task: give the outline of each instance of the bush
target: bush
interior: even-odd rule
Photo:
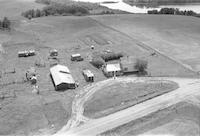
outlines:
[[[174,14],[175,13],[175,9],[173,8],[164,8],[160,9],[159,13],[162,14]]]
[[[10,30],[11,28],[11,22],[7,17],[3,17],[5,18],[1,21],[0,19],[0,29],[4,29],[2,30],[6,29]]]
[[[146,71],[148,64],[149,63],[145,60],[139,59],[137,59],[137,61],[135,65],[135,70],[136,68],[140,75],[141,74],[146,74],[147,72]]]
[[[116,53],[110,52],[112,53],[107,53],[101,54],[101,58],[105,61],[107,62],[108,61],[120,59],[122,56],[123,58],[123,54],[121,53]]]
[[[149,9],[148,14],[158,14],[158,10],[150,10]]]
[[[93,60],[89,62],[94,66],[99,69],[100,68],[105,64],[105,61],[100,57],[96,57],[92,59]]]

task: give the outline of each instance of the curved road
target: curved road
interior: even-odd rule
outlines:
[[[198,79],[175,78],[167,78],[169,77],[161,78],[138,78],[134,77],[132,78],[121,78],[104,80],[94,84],[86,87],[81,91],[79,95],[77,95],[73,103],[73,107],[72,111],[73,115],[71,119],[66,126],[63,127],[60,131],[53,135],[54,136],[94,136],[96,135],[117,127],[124,124],[142,117],[146,116],[159,110],[161,110],[178,103],[182,101],[186,101],[187,100],[191,97],[200,96],[200,80]],[[89,97],[102,87],[106,85],[111,84],[118,82],[130,82],[147,81],[150,80],[154,80],[167,81],[165,80],[173,81],[179,84],[179,88],[171,92],[162,95],[144,102],[131,107],[126,109],[104,117],[97,119],[92,119],[92,120],[85,118],[82,114],[84,110],[83,108],[83,104],[87,101]],[[81,121],[85,122],[83,125],[79,126]]]

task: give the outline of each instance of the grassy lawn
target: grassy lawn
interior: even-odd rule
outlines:
[[[152,98],[167,92],[174,90],[178,88],[177,84],[173,82],[167,82],[163,83],[159,81],[148,81],[144,83],[123,83],[115,84],[111,86],[107,86],[98,91],[92,96],[90,100],[85,103],[84,108],[85,108],[84,115],[88,117],[95,118],[101,117],[115,112],[131,106],[141,102]]]
[[[172,58],[181,62],[187,65],[196,71],[200,71],[200,64],[198,60],[200,59],[200,53],[199,55],[200,49],[199,47],[200,43],[199,39],[200,37],[200,19],[195,17],[180,16],[176,15],[175,16],[169,15],[142,15],[136,14],[134,15],[124,15],[102,16],[94,16],[93,18],[105,25],[106,25],[120,31],[136,40],[140,41],[153,48]]]
[[[0,0],[0,18],[5,17],[5,16],[14,20],[21,18],[21,13],[29,9],[35,9],[44,7],[44,5],[40,4],[34,2],[34,0]]]

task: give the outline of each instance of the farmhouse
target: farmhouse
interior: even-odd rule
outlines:
[[[68,68],[68,67],[61,65],[57,65],[55,66],[54,66],[51,68],[50,69],[51,76],[56,90],[74,89],[75,89],[76,85],[74,80]]]
[[[93,82],[94,80],[94,75],[90,70],[86,69],[84,70],[83,71],[83,75],[86,81],[89,82]]]
[[[136,62],[137,64],[137,59],[135,57],[131,56],[126,56],[128,57],[124,57],[120,58],[120,62],[121,68],[123,73],[125,74],[137,72],[139,71],[135,68]]]
[[[106,64],[103,68],[103,70],[104,74],[108,77],[118,76],[122,75],[122,73],[121,68],[119,63],[115,63],[117,64]]]

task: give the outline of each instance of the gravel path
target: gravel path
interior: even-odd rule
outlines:
[[[98,133],[93,131],[99,127],[105,125],[102,130],[101,131],[107,130],[108,126],[106,126],[106,124],[101,122],[103,120],[107,117],[111,116],[112,117],[113,114],[99,119],[90,119],[83,116],[84,109],[83,106],[86,101],[97,91],[101,89],[103,86],[107,86],[120,82],[135,82],[133,83],[140,82],[144,82],[150,80],[159,80],[164,82],[169,81],[173,81],[179,84],[180,88],[170,93],[164,94],[167,96],[161,96],[157,97],[151,100],[154,102],[147,105],[147,109],[151,104],[153,104],[156,106],[152,106],[151,110],[147,110],[150,112],[143,112],[146,113],[151,113],[152,110],[152,112],[160,109],[160,105],[164,104],[162,103],[157,105],[156,104],[154,99],[159,99],[160,97],[164,97],[160,100],[164,100],[168,101],[163,103],[169,102],[173,102],[174,103],[165,104],[162,107],[166,107],[171,105],[179,101],[186,100],[188,100],[188,96],[190,96],[190,98],[193,94],[198,94],[195,89],[196,89],[200,88],[200,83],[199,79],[195,79],[175,78],[169,78],[165,77],[161,78],[140,78],[134,77],[132,78],[123,78],[109,79],[92,84],[85,87],[77,94],[73,102],[72,111],[72,116],[70,120],[68,121],[67,125],[62,128],[57,134],[59,135],[63,133],[69,134],[76,133],[81,134],[81,131],[84,131],[83,128],[88,127],[87,129],[91,127],[91,131],[90,129],[87,131],[91,133],[91,134]],[[115,118],[111,118],[108,124],[115,120]],[[121,122],[122,118],[120,121],[118,119],[119,123],[120,124],[125,122]],[[94,124],[100,124],[96,128]],[[178,98],[175,100],[177,101],[171,101],[171,99],[174,100],[174,98]],[[138,103],[138,105],[132,107],[139,107],[141,108]],[[146,111],[146,107],[142,107],[144,108],[144,111]],[[84,121],[85,125],[79,125],[83,123]],[[114,126],[118,125],[114,122]],[[192,91],[187,91],[186,88],[190,90]],[[180,94],[181,90],[184,93]],[[119,111],[124,113],[125,110],[121,111]],[[89,126],[89,124],[91,125],[92,124],[94,126]],[[101,123],[98,123],[99,120]],[[122,113],[122,117],[124,117],[123,115]],[[119,113],[117,112],[118,113],[113,113],[115,114]],[[127,110],[131,108],[126,109]],[[137,109],[140,110],[139,108]],[[131,120],[126,120],[129,121]],[[75,130],[77,129],[78,131]]]

